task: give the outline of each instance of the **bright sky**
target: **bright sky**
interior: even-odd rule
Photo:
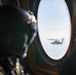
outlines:
[[[63,0],[41,0],[38,11],[38,29],[39,35],[41,42],[42,46],[46,53],[49,57],[55,60],[58,60],[62,58],[66,53],[67,52],[70,41],[71,33],[71,24],[69,11],[65,1]],[[63,37],[64,39],[64,40],[62,44],[60,45],[54,45],[50,43],[54,41],[55,40],[47,40],[50,39],[58,39],[61,43],[62,39]]]

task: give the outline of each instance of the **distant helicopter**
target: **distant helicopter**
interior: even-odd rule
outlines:
[[[64,39],[62,37],[62,41],[60,41],[57,39],[47,39],[50,40],[54,40],[54,41],[50,43],[54,45],[56,44],[57,45],[62,44]]]

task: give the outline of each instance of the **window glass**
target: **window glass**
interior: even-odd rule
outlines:
[[[65,0],[41,0],[39,5],[37,17],[38,19],[38,33],[40,41],[44,51],[50,58],[54,60],[58,60],[64,57],[67,52],[68,49],[70,44],[71,36],[71,22],[70,15],[67,4],[66,4]]]

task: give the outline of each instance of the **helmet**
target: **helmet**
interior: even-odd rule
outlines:
[[[34,39],[36,35],[37,31],[37,25],[35,16],[32,14],[34,13],[29,10],[26,10],[28,11],[22,9],[22,8],[15,7],[10,5],[3,5],[5,6],[1,6],[0,9],[0,56],[5,57],[13,56],[18,57],[22,57],[25,52],[26,48]]]

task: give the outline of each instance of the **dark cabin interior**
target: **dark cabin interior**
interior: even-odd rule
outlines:
[[[41,53],[44,55],[44,59],[40,53],[40,49],[41,51],[42,52],[42,50],[40,46],[41,45],[39,41],[38,34],[37,35],[35,39],[29,47],[28,52],[28,54],[26,58],[23,63],[25,66],[25,72],[26,74],[24,75],[75,75],[76,73],[75,69],[76,71],[76,46],[75,48],[76,44],[76,37],[75,39],[76,35],[76,29],[75,31],[76,27],[76,20],[75,22],[76,18],[76,0],[65,0],[68,6],[70,13],[72,32],[72,36],[71,41],[72,39],[69,49],[64,57],[65,58],[63,58],[59,60],[53,60],[49,58],[46,57],[45,54],[46,53]],[[1,6],[3,5],[10,4],[14,6],[16,6],[20,8],[23,8],[25,10],[29,10],[33,11],[35,16],[36,16],[36,20],[37,18],[38,6],[41,0],[0,0],[0,4]]]

